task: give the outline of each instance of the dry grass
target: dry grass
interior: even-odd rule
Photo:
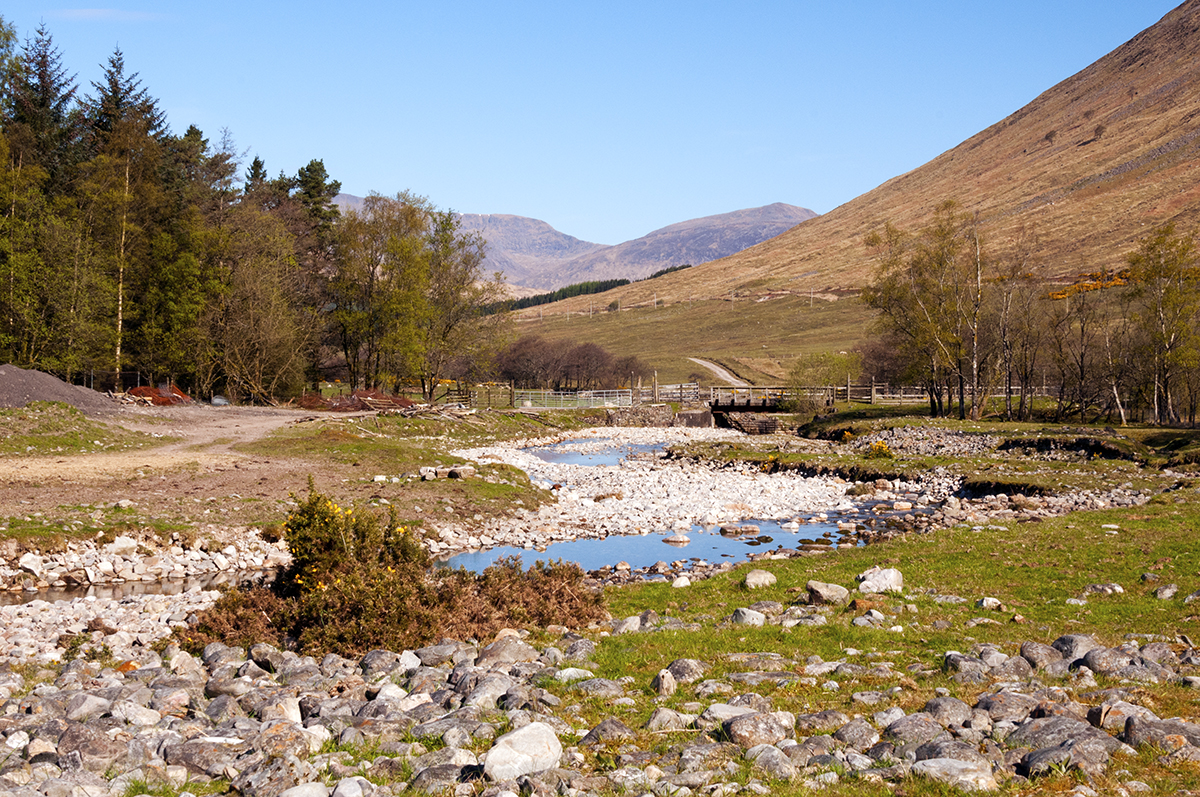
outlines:
[[[1036,272],[1048,279],[1069,279],[1078,273],[1118,267],[1148,229],[1171,220],[1184,232],[1200,227],[1200,74],[1193,68],[1200,56],[1200,7],[1193,4],[1172,11],[1163,21],[1085,69],[1043,93],[1026,106],[922,166],[893,179],[825,215],[804,222],[788,232],[734,256],[604,293],[603,303],[619,299],[625,307],[649,306],[655,293],[660,302],[696,302],[680,313],[689,324],[709,311],[699,299],[776,296],[808,297],[811,292],[860,288],[870,278],[872,267],[862,236],[889,220],[907,230],[927,224],[937,203],[955,197],[967,212],[978,213],[995,255],[1005,256],[1023,234],[1035,238]],[[586,314],[595,297],[579,297],[519,314],[522,322],[561,313]],[[772,346],[786,327],[782,323],[763,337]],[[636,346],[636,331],[631,327],[625,340]],[[1051,144],[1045,138],[1049,130],[1058,131]],[[1097,125],[1104,125],[1103,136],[1095,138]]]

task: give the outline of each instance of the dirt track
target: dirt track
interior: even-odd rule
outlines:
[[[63,456],[16,457],[0,459],[0,517],[50,511],[61,506],[108,505],[124,498],[137,502],[139,513],[193,522],[236,523],[262,515],[264,498],[272,502],[304,488],[312,464],[297,460],[245,454],[233,449],[234,444],[256,441],[289,424],[315,416],[312,412],[263,408],[192,406],[129,408],[102,419],[105,423],[174,439],[160,447],[134,451]]]

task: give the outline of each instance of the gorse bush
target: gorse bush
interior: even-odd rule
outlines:
[[[349,656],[379,648],[397,650],[418,648],[442,637],[488,639],[503,627],[540,626],[556,623],[578,627],[605,616],[603,595],[583,584],[583,572],[576,564],[539,562],[525,572],[519,558],[506,558],[477,576],[464,570],[431,567],[426,551],[411,530],[398,524],[395,514],[356,513],[314,490],[310,479],[310,492],[282,526],[294,562],[269,591],[261,589],[230,593],[201,616],[199,626],[177,635],[184,646],[195,651],[214,640],[244,647],[259,641],[282,643],[312,656],[332,651]]]
[[[894,455],[886,442],[877,440],[871,443],[862,456],[869,459],[891,459]]]
[[[315,490],[310,479],[308,496],[288,518],[284,526],[284,536],[293,560],[281,583],[288,593],[302,595],[327,585],[340,576],[366,568],[391,572],[416,570],[422,572],[430,566],[427,553],[409,528],[399,525],[393,507],[385,520],[369,513],[354,514],[353,508],[344,508]]]

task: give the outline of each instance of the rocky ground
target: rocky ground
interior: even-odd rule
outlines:
[[[247,797],[355,797],[415,791],[473,794],[768,794],[785,781],[811,788],[928,778],[966,789],[988,790],[1066,771],[1081,772],[1080,794],[1149,791],[1125,772],[1123,762],[1151,751],[1165,768],[1200,763],[1200,725],[1158,716],[1142,690],[1151,685],[1187,690],[1200,688],[1200,653],[1190,640],[1154,637],[1155,629],[1133,629],[1122,645],[1110,649],[1085,633],[1063,636],[1050,645],[1018,638],[982,613],[959,650],[940,651],[938,665],[847,647],[838,658],[741,652],[659,662],[658,676],[646,682],[604,670],[592,660],[604,637],[745,627],[871,629],[879,633],[921,633],[925,627],[899,572],[866,572],[855,585],[809,583],[806,597],[780,593],[764,570],[745,573],[746,603],[722,617],[684,621],[647,612],[585,629],[552,628],[535,637],[512,631],[482,642],[448,640],[417,651],[375,652],[350,660],[331,654],[318,661],[258,644],[247,651],[211,645],[198,660],[161,641],[217,598],[203,590],[0,607],[0,793],[54,797],[119,797],[159,786],[188,791],[234,788]],[[812,512],[840,518],[840,538],[884,538],[909,530],[1033,520],[1082,509],[1143,504],[1150,496],[1130,489],[1047,497],[955,497],[955,478],[935,472],[914,483],[882,480],[856,488],[835,478],[808,479],[737,464],[718,471],[702,463],[648,455],[614,468],[549,465],[503,446],[469,453],[519,464],[555,490],[558,504],[508,520],[442,522],[433,550],[657,530],[759,517],[799,520]],[[215,524],[203,545],[178,537],[73,542],[61,552],[9,551],[10,579],[24,586],[128,581],[225,571],[280,562],[284,548],[245,531],[227,540]],[[630,443],[658,443],[666,431],[593,432]],[[642,578],[646,574],[617,569],[601,574],[609,582]],[[683,564],[654,571],[672,578],[684,574]],[[773,551],[765,556],[797,557],[814,551]],[[727,563],[690,576],[729,573]],[[962,603],[971,598],[943,594],[933,599]],[[993,443],[972,438],[967,449]]]
[[[1085,779],[1074,791],[1087,796],[1112,786],[1128,795],[1152,789],[1123,772],[1123,763],[1150,749],[1166,767],[1200,762],[1200,724],[1159,717],[1138,698],[1140,687],[1155,683],[1200,688],[1200,652],[1188,642],[1133,635],[1119,647],[1107,648],[1086,634],[1061,636],[1051,644],[976,641],[964,651],[944,651],[939,669],[847,647],[835,661],[815,656],[741,653],[665,662],[649,684],[632,677],[598,678],[591,658],[604,635],[671,633],[705,628],[648,612],[576,633],[551,627],[552,643],[533,646],[511,630],[484,644],[448,640],[414,651],[375,651],[354,660],[330,654],[318,661],[259,644],[246,651],[213,643],[199,660],[173,646],[155,654],[144,643],[141,620],[158,612],[171,624],[183,623],[188,608],[148,600],[125,615],[107,614],[112,624],[78,615],[62,620],[62,628],[105,646],[110,663],[77,659],[61,670],[0,672],[0,729],[7,754],[0,763],[0,793],[26,796],[120,796],[158,784],[198,792],[225,783],[247,797],[384,796],[404,792],[589,796],[614,793],[670,795],[768,794],[789,780],[814,790],[834,784],[896,782],[913,776],[980,792],[1073,769]],[[746,572],[745,587],[763,597],[714,622],[719,626],[867,625],[920,629],[898,571],[874,568],[849,585],[809,582],[807,599],[784,608],[766,571]],[[967,701],[921,684],[945,673],[976,696]],[[825,693],[828,708],[809,713],[795,711],[797,692]],[[857,616],[838,611],[840,603],[870,597],[879,608]],[[909,692],[932,693],[918,710],[901,708]],[[23,607],[29,616],[60,611],[43,604]],[[1097,674],[1122,686],[1099,689]],[[206,597],[186,596],[194,610]]]

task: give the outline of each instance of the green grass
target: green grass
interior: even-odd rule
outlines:
[[[152,783],[142,779],[135,779],[130,781],[125,791],[125,797],[138,797],[138,795],[151,795],[151,797],[178,797],[182,794],[186,793],[200,797],[229,793],[231,788],[229,781],[222,779],[189,781],[180,787],[162,783]]]
[[[163,444],[167,439],[120,429],[86,417],[78,410],[60,402],[32,402],[24,408],[0,410],[0,456],[33,456],[55,454],[77,454],[147,448]]]
[[[517,335],[539,335],[548,339],[575,342],[594,342],[620,356],[635,355],[657,372],[660,383],[685,383],[693,373],[701,375],[705,384],[720,384],[705,368],[689,361],[688,357],[707,359],[723,365],[754,384],[778,384],[780,379],[738,362],[738,358],[767,358],[786,361],[806,353],[848,350],[865,338],[874,313],[855,299],[845,299],[835,302],[816,300],[810,308],[809,298],[792,296],[760,301],[748,300],[730,301],[710,300],[672,304],[655,309],[639,308],[617,312],[602,312],[600,303],[592,316],[550,316],[519,321],[514,328]]]
[[[883,678],[867,675],[817,677],[817,685],[735,686],[735,693],[754,691],[769,698],[776,709],[804,713],[834,708],[853,716],[893,705],[916,712],[942,688],[973,705],[982,686],[957,684],[942,669],[942,658],[949,649],[968,652],[976,641],[994,644],[1014,656],[1025,639],[1048,643],[1064,633],[1092,633],[1109,645],[1120,644],[1129,633],[1159,634],[1168,639],[1183,635],[1200,640],[1200,610],[1182,599],[1200,585],[1200,552],[1194,547],[1194,529],[1200,525],[1200,510],[1193,497],[1184,503],[1162,502],[1135,509],[1082,513],[1038,523],[1004,524],[1005,530],[974,531],[957,528],[926,535],[910,535],[879,544],[800,559],[759,562],[679,590],[662,583],[609,588],[605,594],[614,618],[650,610],[702,626],[700,631],[663,631],[602,638],[589,668],[602,678],[633,677],[630,691],[638,705],[618,717],[636,731],[642,750],[685,742],[700,734],[688,731],[662,739],[639,729],[658,705],[681,710],[693,700],[705,705],[721,698],[698,699],[694,685],[681,685],[675,695],[658,699],[649,687],[656,672],[678,658],[696,658],[710,665],[704,678],[727,680],[733,674],[762,668],[736,655],[755,652],[780,654],[786,670],[801,669],[809,656],[870,666],[886,660],[899,675]],[[897,567],[905,576],[905,596],[869,597],[902,631],[852,626],[851,620],[867,608],[831,607],[824,627],[733,626],[721,621],[735,609],[765,599],[789,605],[803,600],[810,578],[853,587],[856,575],[874,565]],[[1162,716],[1179,716],[1195,722],[1200,713],[1195,691],[1176,684],[1138,687],[1139,700]],[[1114,762],[1109,772],[1125,767],[1134,777],[1171,790],[1200,782],[1196,772],[1174,773],[1158,765],[1154,756],[1144,752],[1134,761]],[[604,700],[581,700],[567,686],[543,684],[569,704],[579,703],[578,725],[589,727],[615,712]],[[850,701],[852,692],[898,686],[903,690],[889,703],[870,710]],[[1064,601],[1082,595],[1088,583],[1115,582],[1125,587],[1125,594],[1088,597],[1086,606],[1071,606]],[[750,591],[741,586],[745,571],[752,566],[772,571],[778,579],[773,587]],[[878,788],[849,777],[828,793],[862,795]],[[1038,794],[1073,783],[1071,773],[1037,779]],[[1177,582],[1181,589],[1175,598],[1164,602],[1151,596],[1153,586]],[[976,598],[997,597],[1005,606],[1000,612],[975,608]],[[920,793],[951,794],[927,784],[905,781]],[[775,784],[779,794],[801,794],[805,791],[796,784]],[[967,598],[967,603],[939,603],[933,596],[947,594]],[[831,693],[821,686],[827,680],[839,681],[841,688]],[[1140,580],[1147,571],[1161,578],[1151,585]],[[995,623],[967,626],[974,618],[987,618]],[[1121,685],[1099,676],[1100,687]],[[1116,784],[1110,773],[1100,783]],[[1114,535],[1104,524],[1121,526]]]

